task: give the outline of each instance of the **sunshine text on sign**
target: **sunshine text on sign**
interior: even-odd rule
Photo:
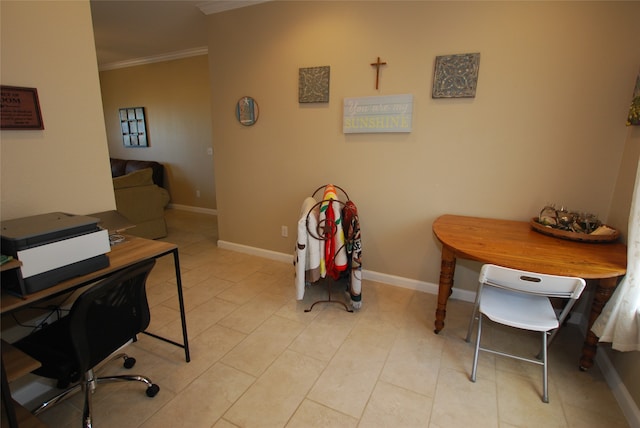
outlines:
[[[372,128],[375,129],[398,128],[407,128],[409,124],[408,118],[404,116],[358,116],[360,117],[346,118],[344,120],[344,127],[348,129]]]

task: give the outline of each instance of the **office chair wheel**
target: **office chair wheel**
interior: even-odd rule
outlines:
[[[132,357],[125,356],[123,366],[128,369],[131,369],[135,364],[136,363],[136,359]]]
[[[154,384],[153,384],[149,386],[146,391],[146,395],[149,397],[155,397],[159,391],[160,389],[158,385]]]

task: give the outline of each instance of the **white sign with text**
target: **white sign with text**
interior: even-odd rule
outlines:
[[[407,133],[412,131],[412,121],[413,95],[406,94],[404,95],[378,96],[369,97],[347,98],[344,99],[343,123],[343,133]]]

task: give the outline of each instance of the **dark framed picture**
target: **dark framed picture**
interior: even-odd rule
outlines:
[[[0,110],[1,124],[0,129],[7,130],[43,130],[44,128],[39,102],[37,89],[35,88],[10,86],[1,85],[1,97]]]
[[[148,140],[144,107],[119,108],[119,114],[120,124],[123,141],[123,145],[126,147],[148,147]]]

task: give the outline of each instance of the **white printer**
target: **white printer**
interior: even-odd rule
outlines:
[[[1,248],[2,254],[12,256],[21,262],[21,268],[2,272],[2,288],[21,295],[29,294],[47,288],[72,277],[87,274],[96,270],[109,266],[109,260],[106,254],[110,251],[108,232],[98,226],[99,218],[55,212],[5,221],[0,224]]]

